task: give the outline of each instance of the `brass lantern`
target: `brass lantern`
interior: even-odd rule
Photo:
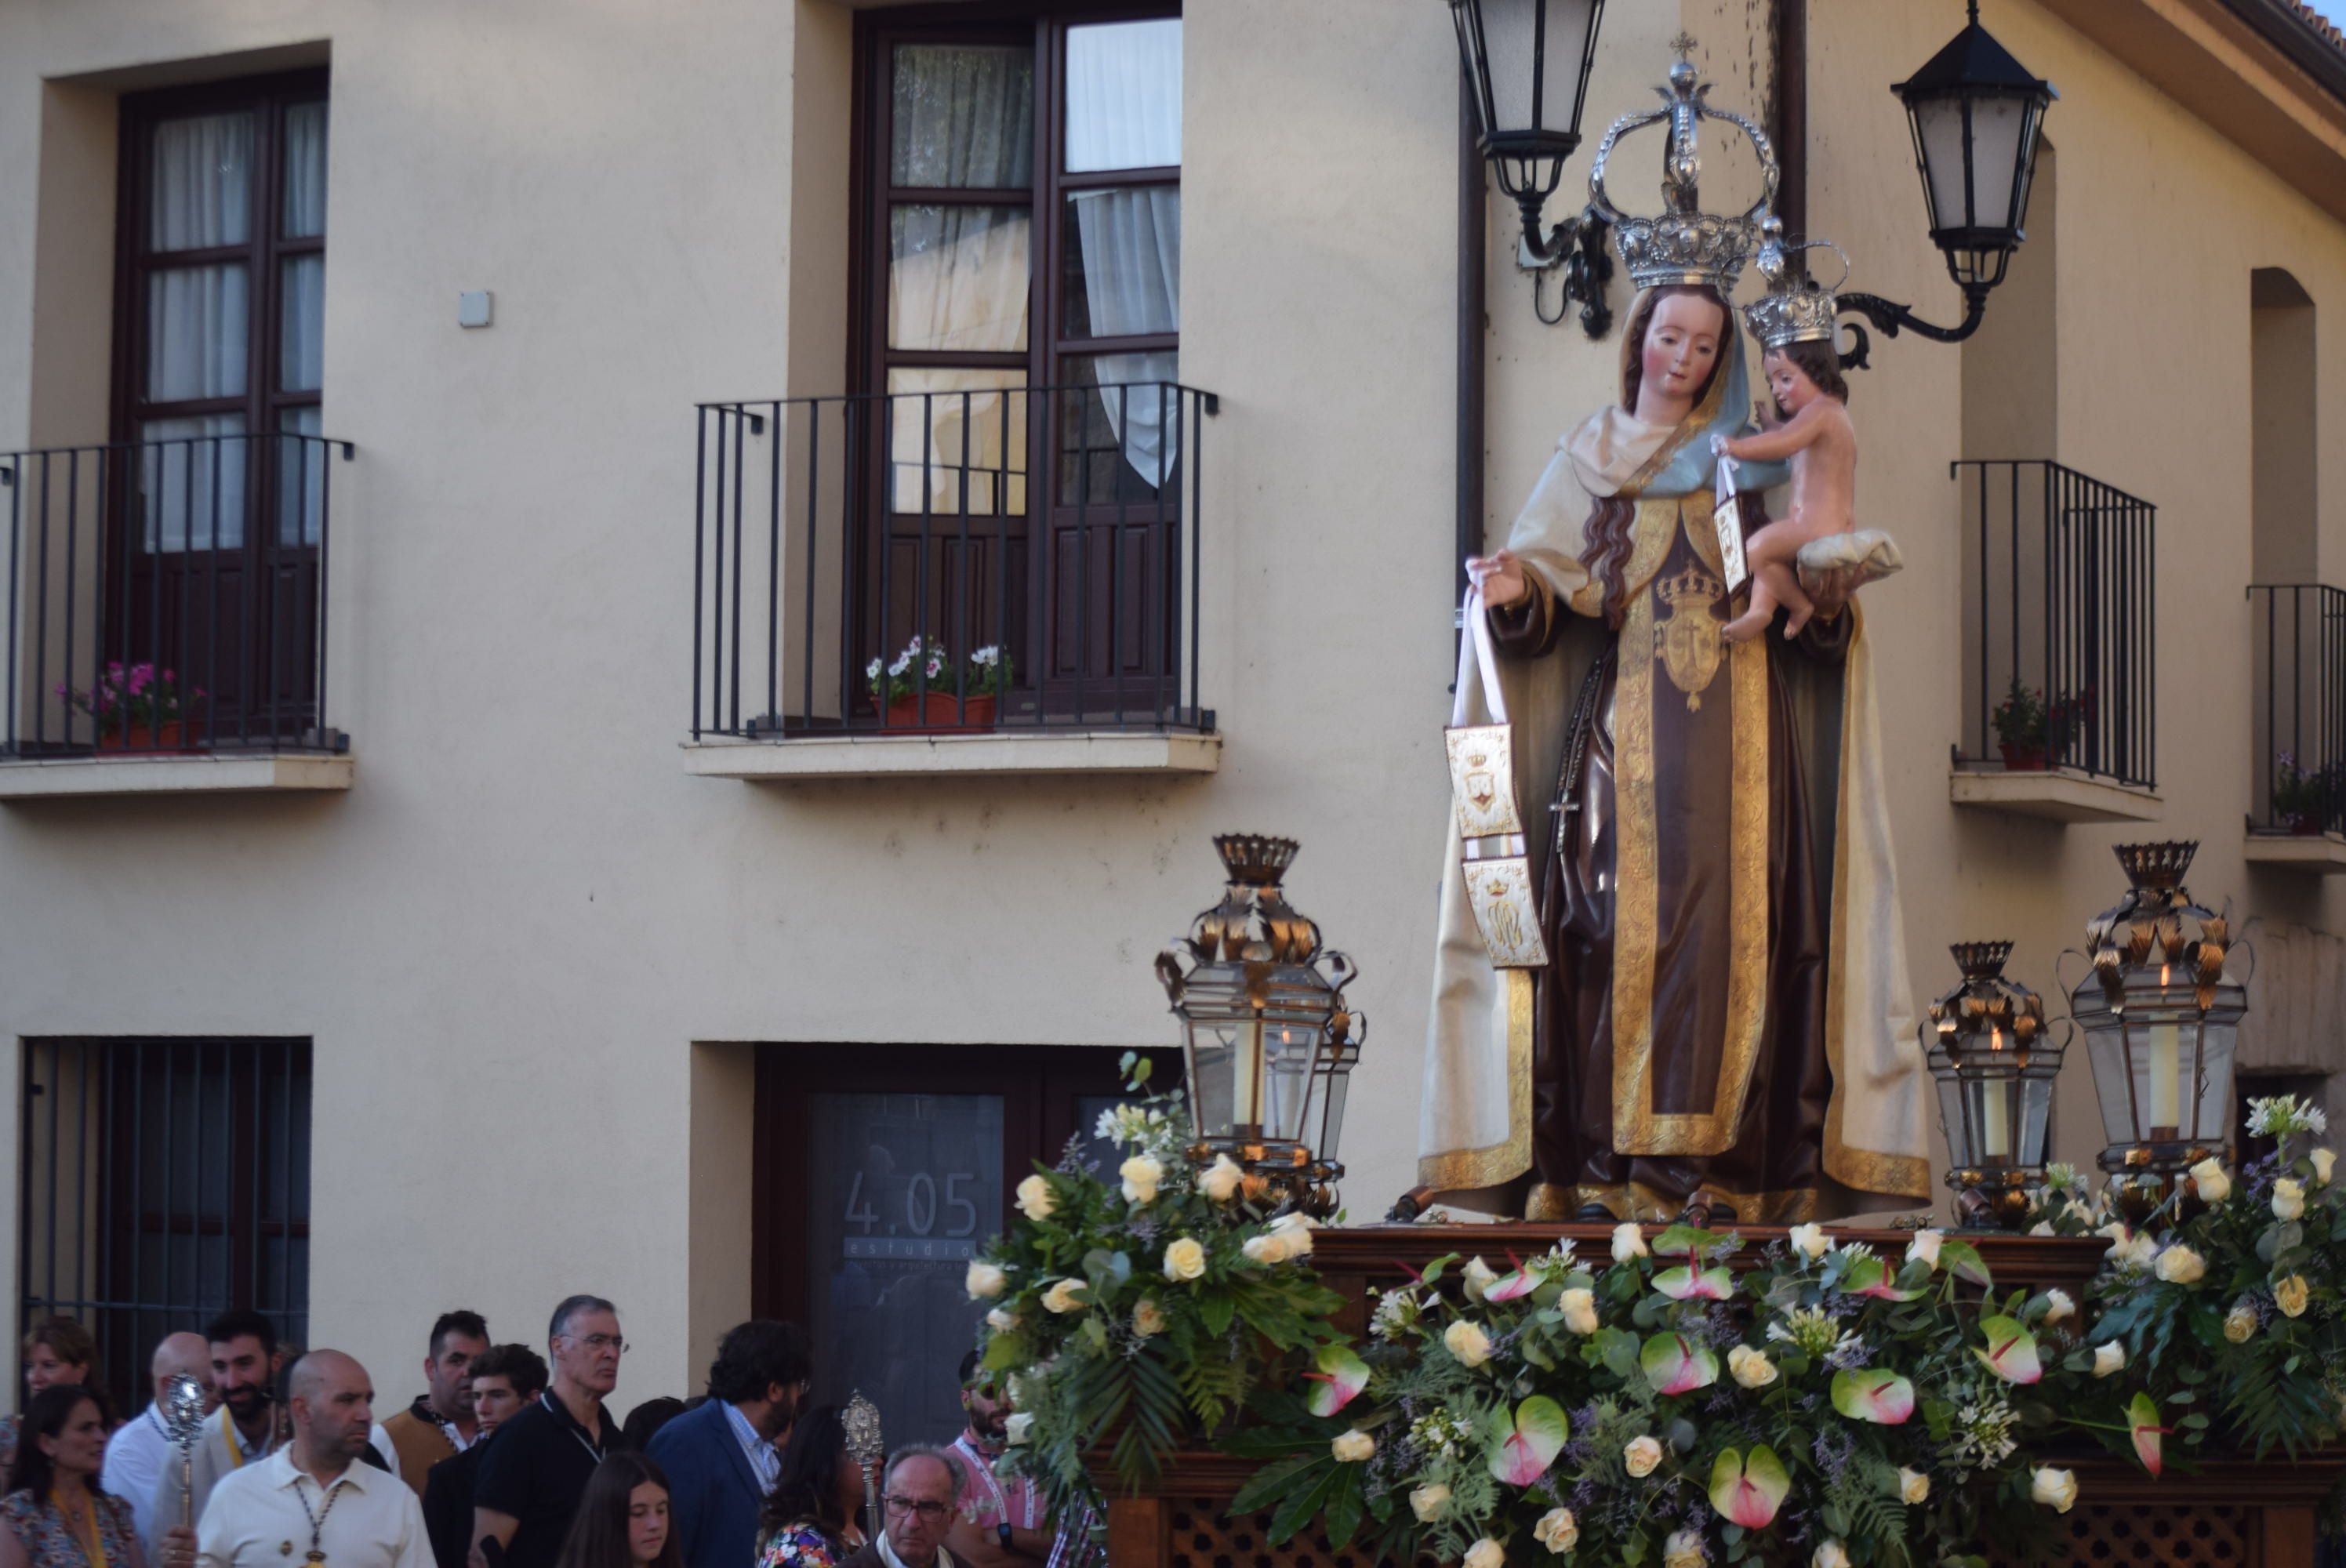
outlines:
[[[2070,993],[2070,1012],[2086,1037],[2108,1144],[2098,1163],[2112,1175],[2122,1210],[2138,1221],[2156,1206],[2178,1174],[2203,1158],[2226,1153],[2230,1127],[2237,1025],[2247,1010],[2246,986],[2226,972],[2230,940],[2228,919],[2194,904],[2182,882],[2198,844],[2183,841],[2116,846],[2116,852],[2132,884],[2125,899],[2089,923],[2086,957],[2092,969]]]
[[[1223,835],[1212,840],[1227,869],[1228,884],[1221,902],[1198,915],[1188,934],[1160,952],[1156,965],[1174,1012],[1182,1023],[1187,1089],[1195,1137],[1191,1156],[1202,1165],[1226,1154],[1248,1172],[1250,1192],[1319,1215],[1333,1212],[1341,1167],[1334,1162],[1349,1074],[1357,1061],[1359,1026],[1341,993],[1357,970],[1347,955],[1321,946],[1317,925],[1288,904],[1280,881],[1298,848],[1295,840],[1257,835]]]
[[[2064,1057],[2064,1044],[2050,1038],[2040,995],[2004,977],[2003,969],[2014,945],[2007,941],[1957,943],[1951,949],[1963,976],[1960,983],[1933,1003],[1920,1032],[1930,1069],[1937,1083],[1942,1125],[1954,1163],[1945,1180],[1955,1192],[1958,1217],[1966,1225],[2019,1229],[2026,1223],[2032,1190],[2042,1185],[2050,1128],[2053,1086]]]

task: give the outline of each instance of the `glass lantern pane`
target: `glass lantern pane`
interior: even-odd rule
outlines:
[[[1919,152],[1924,161],[1923,176],[1933,229],[1970,227],[1970,209],[1965,199],[1964,106],[1961,99],[1947,97],[1917,102],[1910,107]]]
[[[2090,1063],[2107,1145],[2125,1145],[2137,1141],[2131,1090],[2134,1082],[2127,1064],[2124,1026],[2105,1012],[2094,1022],[2084,1025]]]
[[[2024,1078],[2014,1089],[2020,1105],[2014,1163],[2026,1166],[2041,1166],[2046,1161],[2052,1109],[2053,1078],[2049,1075]]]
[[[1973,107],[1974,224],[1999,228],[2014,224],[2014,199],[2020,177],[2020,152],[2031,106],[2025,100],[2010,97],[1976,100]]]
[[[1938,1078],[1937,1084],[1943,1129],[1948,1140],[1951,1161],[1958,1169],[1972,1166],[1978,1163],[1977,1140],[1974,1127],[1966,1115],[1962,1083],[1952,1075]]]
[[[1593,0],[1484,0],[1481,10],[1494,114],[1493,132],[1571,128]]]
[[[1320,1125],[1320,1143],[1315,1151],[1321,1161],[1332,1164],[1337,1161],[1349,1083],[1349,1072],[1331,1072],[1323,1074],[1320,1107],[1316,1113]]]
[[[2192,1140],[2211,1145],[2229,1142],[2233,1107],[2233,1083],[2237,1028],[2230,1023],[2210,1023],[2204,1026],[2199,1065],[2195,1124],[2184,1132]]]
[[[1262,1125],[1266,1136],[1290,1142],[1303,1142],[1320,1034],[1316,1029],[1290,1026],[1270,1029],[1267,1039],[1266,1100]]]

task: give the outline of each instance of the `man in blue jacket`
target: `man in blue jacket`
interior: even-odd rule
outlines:
[[[779,1480],[781,1447],[809,1388],[811,1368],[806,1338],[797,1324],[754,1319],[725,1334],[708,1376],[708,1400],[661,1427],[648,1451],[669,1477],[671,1523],[687,1568],[751,1568],[759,1519],[764,1499]]]

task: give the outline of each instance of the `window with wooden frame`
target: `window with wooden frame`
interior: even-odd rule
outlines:
[[[122,101],[113,433],[131,457],[110,510],[110,557],[124,564],[120,603],[107,606],[109,642],[129,659],[181,665],[206,692],[212,730],[250,732],[265,711],[275,732],[298,734],[314,700],[317,555],[321,541],[324,453],[321,434],[329,77],[321,69],[128,95]]]
[[[1104,683],[1162,674],[1175,629],[1167,607],[1178,564],[1183,405],[1178,393],[1181,23],[1176,7],[1127,5],[1018,15],[994,5],[869,14],[861,35],[854,390],[886,399],[866,441],[879,499],[859,549],[867,653],[892,658],[914,635],[945,640],[956,655],[993,643],[1011,657],[1017,702],[1079,712],[1109,701]]]

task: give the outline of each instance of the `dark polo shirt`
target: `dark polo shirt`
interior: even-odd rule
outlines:
[[[603,1457],[626,1446],[619,1424],[607,1408],[597,1407],[604,1441],[601,1446],[549,1390],[500,1426],[494,1441],[483,1448],[474,1476],[474,1505],[514,1517],[519,1523],[504,1558],[507,1568],[553,1568],[592,1474]]]

